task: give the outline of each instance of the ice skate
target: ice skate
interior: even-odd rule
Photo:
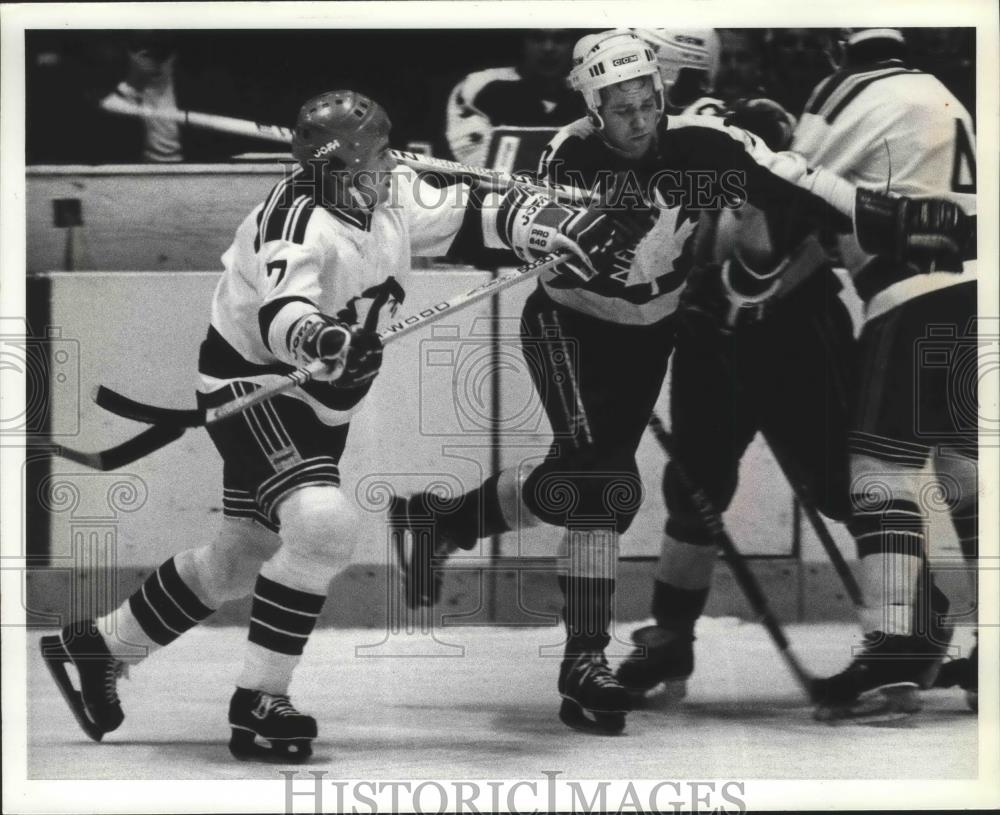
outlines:
[[[117,679],[125,673],[126,664],[114,658],[92,620],[85,620],[66,627],[58,634],[41,638],[40,644],[43,660],[84,732],[95,741],[101,741],[104,734],[116,730],[125,719],[117,692]],[[73,665],[77,672],[79,688],[75,688],[65,667],[68,663]]]
[[[813,699],[817,706],[814,713],[816,719],[823,721],[843,719],[887,720],[907,716],[920,711],[922,707],[919,691],[930,666],[940,659],[940,649],[917,637],[885,635],[879,631],[865,636],[864,651],[842,672],[832,677],[816,680],[813,689]]]
[[[621,664],[616,673],[617,678],[632,696],[634,704],[645,703],[667,704],[681,700],[686,694],[686,682],[694,668],[693,635],[674,631],[657,625],[641,627],[632,633],[632,639],[637,647]]]
[[[958,686],[964,690],[969,708],[974,712],[978,712],[978,644],[972,650],[969,656],[950,660],[944,663],[941,667],[933,687],[940,688],[946,688]]]
[[[452,552],[459,548],[471,549],[475,544],[475,540],[457,539],[437,517],[427,493],[418,493],[408,498],[393,497],[389,510],[389,524],[396,553],[402,574],[405,602],[409,608],[428,607],[436,605],[440,598],[443,575],[441,567]]]
[[[258,760],[299,763],[308,759],[312,753],[311,742],[318,736],[315,718],[299,713],[286,695],[275,695],[260,691],[237,688],[230,702],[229,719],[232,730],[229,748],[233,756],[242,760]]]
[[[603,652],[596,651],[566,657],[562,663],[558,684],[558,690],[563,699],[559,714],[562,721],[569,727],[586,732],[613,735],[624,731],[626,714],[632,708],[628,692],[611,671]]]

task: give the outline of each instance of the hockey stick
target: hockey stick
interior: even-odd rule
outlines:
[[[815,698],[816,678],[805,668],[793,649],[780,623],[774,614],[758,582],[727,531],[722,518],[703,489],[697,486],[676,456],[673,439],[655,412],[651,416],[648,423],[654,435],[675,466],[677,474],[716,544],[723,552],[736,580],[755,613],[764,625],[797,682],[812,702]]]
[[[589,191],[558,184],[540,184],[504,171],[484,168],[406,151],[392,150],[391,154],[399,162],[418,172],[436,173],[470,179],[492,190],[506,190],[516,185],[533,193],[542,194],[563,202],[587,205],[596,198]],[[178,109],[155,109],[143,107],[128,100],[115,92],[102,99],[99,105],[106,112],[143,118],[173,121],[184,125],[242,136],[264,139],[287,145],[292,141],[292,131],[288,128],[218,115]]]
[[[92,469],[104,472],[119,469],[165,446],[183,435],[185,428],[181,426],[158,424],[150,427],[138,435],[114,447],[92,453],[82,452],[48,440],[33,440],[29,442],[29,448],[43,450]]]
[[[253,406],[300,386],[327,370],[327,364],[318,360],[283,376],[282,381],[259,388],[251,393],[211,409],[177,409],[148,405],[134,400],[104,386],[97,386],[93,396],[95,403],[116,415],[152,425],[149,429],[121,445],[94,453],[86,453],[57,444],[50,448],[54,454],[99,470],[115,469],[133,462],[176,440],[188,428],[212,425],[240,414]],[[378,333],[384,345],[396,341],[413,332],[554,267],[572,257],[567,253],[552,253],[486,282],[481,285],[388,326]]]
[[[804,481],[800,479],[789,461],[779,453],[775,445],[764,435],[765,440],[780,468],[785,476],[816,535],[831,561],[847,592],[854,606],[859,610],[865,606],[860,586],[830,532],[823,518],[820,514]]]

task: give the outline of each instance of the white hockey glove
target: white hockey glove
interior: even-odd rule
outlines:
[[[500,234],[521,259],[530,261],[550,252],[570,252],[574,258],[563,265],[585,281],[599,274],[606,274],[619,270],[655,221],[655,213],[644,211],[626,212],[595,205],[586,208],[554,201],[544,196],[515,188],[506,195],[500,207],[499,218]]]
[[[357,388],[367,385],[378,374],[382,360],[382,342],[377,333],[358,326],[350,326],[322,314],[313,314],[302,318],[293,328],[290,348],[297,361],[304,365],[319,358],[328,364],[328,372],[315,377],[316,381],[335,382],[340,388]]]

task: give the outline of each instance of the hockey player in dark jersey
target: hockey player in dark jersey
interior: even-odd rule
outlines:
[[[563,274],[544,275],[522,312],[523,349],[555,437],[546,460],[536,467],[517,466],[493,475],[477,488],[455,499],[421,493],[395,503],[390,515],[403,555],[408,601],[413,605],[436,603],[440,589],[440,569],[431,568],[458,548],[472,549],[477,539],[513,529],[545,523],[563,528],[567,572],[558,578],[565,598],[566,649],[558,680],[562,720],[571,727],[620,733],[630,704],[628,693],[609,668],[604,653],[610,637],[618,538],[630,525],[640,505],[642,490],[634,455],[661,387],[673,340],[671,318],[694,262],[695,225],[700,212],[746,201],[761,207],[786,207],[845,232],[854,228],[867,246],[897,252],[911,245],[910,233],[950,234],[964,229],[959,210],[937,203],[926,213],[909,210],[907,200],[891,201],[857,189],[822,169],[809,168],[799,156],[773,153],[752,134],[705,117],[664,117],[663,86],[652,50],[632,32],[615,30],[586,36],[576,44],[571,81],[584,98],[590,114],[560,131],[543,156],[540,168],[543,179],[606,191],[614,204],[643,208],[655,201],[656,223],[617,272],[580,283]],[[562,339],[562,352],[548,355],[536,350],[554,337]]]
[[[843,522],[848,516],[847,426],[853,341],[851,317],[838,295],[841,287],[818,240],[806,236],[785,264],[769,245],[774,226],[763,211],[749,207],[703,216],[699,234],[700,257],[677,310],[670,398],[671,429],[680,466],[710,499],[716,512],[725,512],[736,490],[740,460],[756,433],[762,432],[782,463],[825,515]],[[652,614],[656,624],[633,632],[638,649],[620,665],[617,676],[637,697],[664,683],[668,698],[681,698],[694,667],[694,627],[705,606],[718,553],[711,534],[678,474],[676,462],[670,462],[664,472],[663,493],[668,513],[653,589]],[[796,121],[777,104],[767,99],[743,100],[727,111],[717,99],[692,100],[689,110],[721,116],[763,139],[776,152],[788,148]],[[661,47],[657,52],[664,80],[683,69],[683,51]],[[693,32],[640,32],[652,41],[691,41]]]
[[[389,150],[390,119],[378,104],[353,91],[333,91],[305,102],[293,132],[292,153],[302,167],[278,183],[242,223],[222,261],[226,267],[214,294],[209,330],[201,349],[199,403],[207,409],[232,401],[319,359],[329,364],[328,374],[211,427],[209,434],[223,458],[223,518],[218,536],[210,545],[185,549],[159,566],[124,604],[98,620],[79,620],[41,642],[44,659],[85,732],[96,741],[119,726],[124,718],[115,683],[123,668],[170,644],[228,600],[253,594],[244,665],[230,703],[231,753],[241,759],[277,757],[300,762],[310,755],[318,724],[295,708],[288,697],[292,676],[324,605],[330,581],[349,564],[358,526],[357,511],[340,489],[339,465],[351,417],[360,407],[381,365],[380,322],[388,321],[405,298],[412,256],[437,256],[465,243],[512,249],[522,256],[557,249],[577,255],[573,273],[588,274],[615,269],[617,250],[626,251],[635,240],[620,216],[563,204],[533,194],[529,210],[520,191],[490,197],[456,185],[448,196],[435,195],[411,170],[396,166]],[[72,687],[67,665],[79,672],[79,689]]]

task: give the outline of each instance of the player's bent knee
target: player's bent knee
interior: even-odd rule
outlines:
[[[293,491],[283,498],[276,511],[282,527],[280,535],[283,547],[298,553],[310,560],[340,568],[352,557],[360,523],[358,511],[338,487],[324,485],[302,487]]]
[[[249,593],[262,564],[274,554],[280,544],[276,534],[249,520],[225,518],[216,538],[211,544],[200,548],[187,550],[175,556],[175,564],[181,578],[207,606],[215,608],[223,602],[245,596]]]
[[[978,460],[957,450],[945,448],[934,457],[934,467],[938,482],[938,498],[954,511],[971,506],[978,501],[979,482],[978,471]]]
[[[562,467],[557,463],[547,462],[534,470],[525,482],[524,501],[533,514],[546,523],[564,527],[573,526],[575,522],[585,519],[590,525],[604,518],[608,526],[620,533],[627,531],[639,510],[644,496],[642,483],[634,461],[628,462],[614,462],[590,468],[580,467]]]

